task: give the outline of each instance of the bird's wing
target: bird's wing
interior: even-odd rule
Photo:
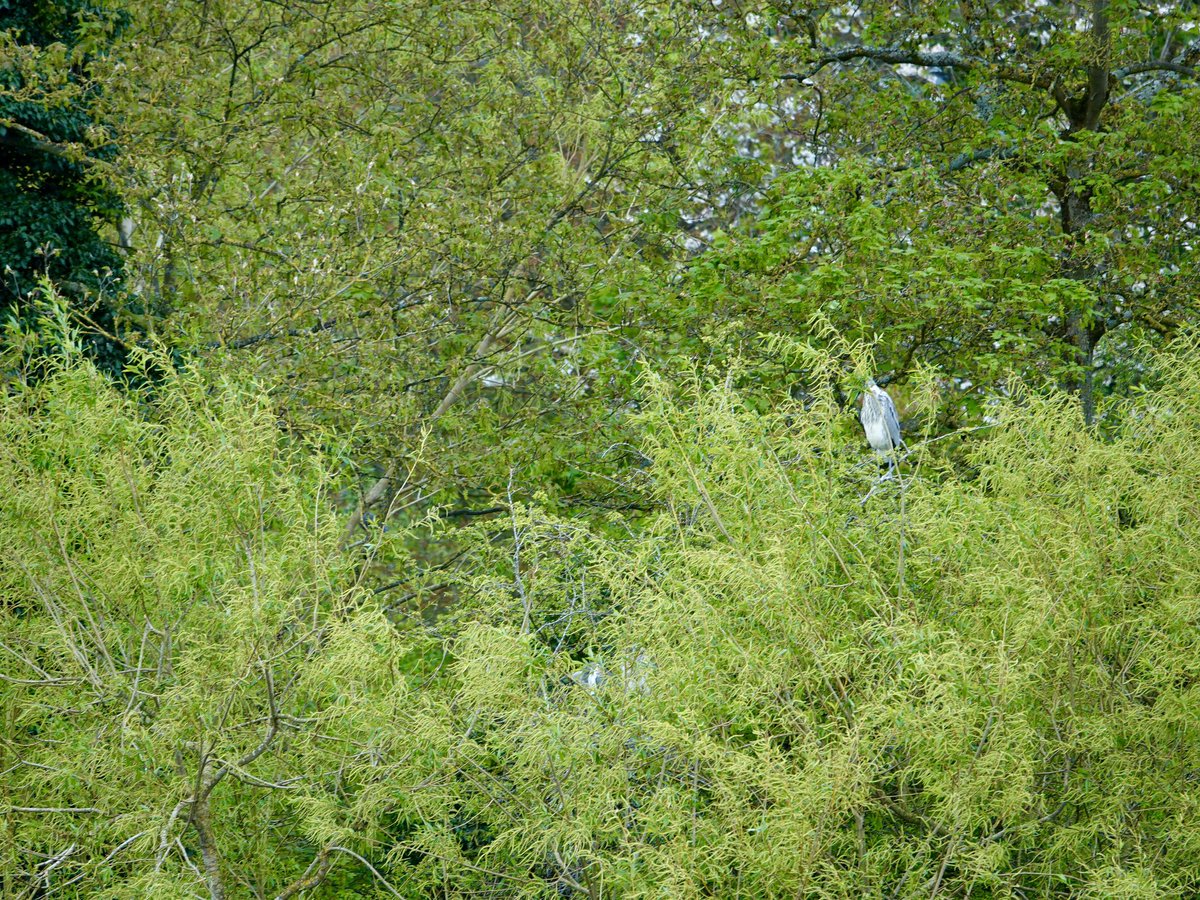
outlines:
[[[892,443],[893,447],[899,447],[902,442],[898,413],[892,400],[886,393],[881,391],[880,401],[883,408],[883,414],[884,424]]]

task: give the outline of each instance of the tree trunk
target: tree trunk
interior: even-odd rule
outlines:
[[[1095,57],[1088,67],[1086,87],[1082,97],[1070,98],[1056,89],[1056,100],[1069,121],[1067,137],[1080,132],[1097,130],[1103,109],[1109,98],[1108,90],[1110,54],[1110,36],[1107,15],[1107,0],[1093,0],[1091,36],[1093,40]],[[1072,279],[1090,284],[1098,291],[1102,267],[1072,257],[1079,253],[1094,219],[1090,188],[1086,185],[1087,168],[1069,164],[1060,196],[1062,230],[1070,240],[1067,250],[1066,275]],[[1069,387],[1078,394],[1085,423],[1092,425],[1095,417],[1094,357],[1096,344],[1107,330],[1101,311],[1094,309],[1089,311],[1077,310],[1067,314],[1066,336],[1073,346],[1073,362],[1081,373],[1069,381]]]
[[[202,792],[193,803],[191,819],[196,831],[201,852],[205,876],[212,900],[225,900],[226,896],[220,870],[220,860],[212,831],[208,797]]]

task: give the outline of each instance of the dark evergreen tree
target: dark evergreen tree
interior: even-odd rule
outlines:
[[[84,325],[89,350],[104,370],[119,371],[123,354],[121,345],[110,337],[118,331],[116,306],[122,271],[122,255],[99,231],[101,224],[118,220],[123,206],[103,167],[117,155],[110,130],[92,115],[99,88],[91,75],[94,62],[106,51],[123,21],[119,15],[89,0],[0,0],[0,106],[0,318],[31,320],[31,296],[41,275],[48,276]]]

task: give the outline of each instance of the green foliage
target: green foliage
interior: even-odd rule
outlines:
[[[970,453],[976,476],[957,479],[917,437],[897,479],[882,482],[857,433],[849,440],[832,388],[807,403],[759,413],[728,388],[646,379],[642,386],[643,476],[660,509],[636,532],[613,516],[602,530],[516,504],[507,518],[478,528],[462,600],[434,623],[403,616],[403,599],[384,614],[338,549],[328,479],[320,460],[281,444],[261,399],[192,371],[165,378],[154,397],[121,396],[87,365],[66,361],[35,385],[11,384],[0,420],[0,454],[12,481],[2,500],[3,866],[11,896],[40,885],[68,897],[190,896],[191,884],[215,897],[270,895],[323,883],[321,896],[564,896],[1114,896],[1193,896],[1200,885],[1197,809],[1188,786],[1200,762],[1197,698],[1197,426],[1198,346],[1157,361],[1164,386],[1126,405],[1115,440],[1098,440],[1068,397],[1026,395],[996,410],[997,423]]]
[[[94,109],[99,89],[93,68],[125,20],[109,8],[88,0],[40,0],[30,3],[6,1],[0,4],[0,195],[5,198],[0,214],[0,312],[24,322],[28,317],[30,298],[39,276],[48,276],[71,301],[73,308],[95,322],[87,342],[92,354],[109,372],[119,369],[124,352],[112,336],[119,330],[117,291],[120,285],[123,261],[110,242],[99,234],[101,226],[119,219],[123,204],[112,183],[110,165],[117,154],[110,129],[96,120]]]
[[[760,103],[773,117],[771,126],[748,127],[754,152],[791,152],[759,186],[753,209],[696,256],[683,278],[671,271],[639,292],[656,327],[688,335],[687,350],[706,357],[740,354],[771,387],[808,389],[798,374],[759,349],[760,333],[812,336],[807,325],[819,312],[849,338],[878,341],[879,373],[902,384],[918,365],[933,366],[960,389],[946,393],[939,428],[979,422],[990,394],[1024,382],[1075,390],[1091,421],[1101,395],[1124,395],[1141,377],[1144,344],[1160,345],[1198,321],[1195,231],[1200,214],[1192,136],[1200,127],[1195,18],[1186,4],[1163,4],[1153,16],[1140,8],[1034,3],[992,5],[929,3],[818,9],[804,16],[780,15],[772,51],[754,71]],[[752,43],[763,38],[739,33],[733,39]]]
[[[5,895],[13,898],[52,884],[70,897],[185,897],[193,865],[207,867],[206,829],[221,854],[236,860],[237,876],[276,892],[311,862],[304,835],[323,833],[317,803],[329,784],[309,791],[305,777],[338,768],[348,749],[326,725],[349,713],[356,679],[404,690],[391,662],[404,648],[376,608],[357,613],[352,574],[336,551],[337,523],[328,507],[329,483],[319,463],[279,444],[273,418],[255,396],[190,372],[162,375],[171,367],[158,359],[142,360],[159,370],[153,397],[121,394],[87,362],[42,360],[36,384],[10,383],[0,415],[0,460],[8,485],[0,503],[3,672],[3,834],[0,838]]]
[[[128,0],[129,27],[98,3],[1,3],[0,160],[18,198],[0,214],[37,219],[0,232],[0,250],[21,293],[0,369],[0,892],[7,897],[859,897],[1197,896],[1195,671],[1198,346],[1161,347],[1197,323],[1197,27],[1185,4],[888,4],[813,8],[665,0],[334,3]],[[139,309],[171,308],[166,333],[192,366],[137,352],[122,392],[82,355],[72,321],[121,281],[131,299],[101,325],[127,335]],[[909,446],[894,478],[882,479],[850,408],[869,375],[897,397]],[[123,208],[135,223],[125,279],[95,229]]]
[[[561,513],[647,507],[628,471],[637,373],[739,368],[739,386],[764,408],[785,392],[801,399],[821,388],[769,350],[764,335],[834,346],[809,326],[820,318],[847,340],[873,344],[880,378],[908,411],[916,373],[938,371],[942,390],[918,426],[942,433],[982,423],[993,394],[1050,385],[1075,392],[1089,421],[1144,377],[1146,345],[1159,345],[1196,321],[1195,223],[1200,218],[1191,137],[1200,127],[1193,21],[1182,7],[1083,13],[1061,4],[891,4],[788,12],[778,5],[751,12],[734,4],[569,0],[480,3],[339,3],[129,2],[133,25],[122,38],[103,102],[132,153],[123,184],[138,225],[129,278],[142,303],[169,307],[171,343],[260,381],[289,430],[331,430],[351,442],[345,464],[359,476],[347,543],[363,517],[421,518],[437,506],[467,518],[517,499]],[[458,550],[447,540],[424,547],[435,564]],[[383,560],[371,573],[389,584],[403,560]]]
[[[963,482],[937,470],[932,445],[915,447],[900,482],[880,483],[861,452],[847,452],[832,393],[813,406],[761,416],[727,390],[648,383],[645,454],[664,512],[634,539],[587,538],[543,517],[520,514],[508,585],[493,584],[479,608],[510,624],[463,625],[473,658],[489,660],[490,679],[476,665],[459,670],[475,721],[476,762],[493,780],[474,784],[503,807],[489,818],[500,848],[531,842],[591,894],[698,896],[1191,896],[1198,889],[1196,807],[1186,785],[1198,761],[1195,699],[1196,559],[1196,421],[1189,411],[1199,386],[1194,346],[1160,364],[1167,386],[1124,409],[1122,436],[1107,444],[1088,432],[1069,397],[1025,397],[999,411],[999,423],[971,455],[979,476]],[[602,659],[611,676],[599,689],[557,687],[559,674],[590,659]],[[509,686],[488,705],[470,679]],[[543,659],[540,685],[529,677]],[[528,683],[525,701],[510,694]]]
[[[612,486],[560,476],[564,460],[582,472],[604,451],[610,398],[625,393],[636,368],[614,333],[634,315],[625,308],[594,316],[589,295],[599,284],[634,282],[673,256],[677,211],[694,189],[687,181],[704,153],[726,154],[732,138],[710,128],[710,118],[732,104],[701,35],[706,14],[685,4],[537,0],[493,4],[417,3],[257,4],[211,0],[166,4],[138,1],[108,103],[121,114],[124,139],[139,148],[127,185],[140,223],[134,264],[141,284],[176,311],[170,323],[178,342],[265,375],[282,416],[296,429],[330,426],[355,437],[355,461],[367,477],[420,460],[430,467],[413,478],[421,487],[398,501],[488,507],[514,468],[590,501]],[[441,452],[431,460],[417,449],[429,429]]]

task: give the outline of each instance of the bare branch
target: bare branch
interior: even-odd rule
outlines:
[[[864,59],[893,64],[907,64],[932,68],[957,68],[966,70],[988,66],[983,59],[967,57],[947,51],[923,51],[893,46],[887,47],[872,47],[860,45],[853,45],[828,52],[819,58],[815,67],[808,76],[784,75],[784,79],[795,79],[812,76],[829,64]]]
[[[807,73],[788,73],[779,77],[783,80],[803,81],[815,75],[828,65],[865,59],[880,63],[913,65],[925,68],[957,69],[962,71],[981,70],[998,79],[1051,90],[1056,81],[1047,74],[1030,72],[1024,68],[995,64],[981,58],[948,51],[925,51],[895,46],[879,47],[854,45],[826,52]]]
[[[1113,76],[1120,81],[1131,76],[1148,72],[1159,71],[1171,72],[1195,79],[1198,74],[1195,68],[1178,62],[1162,61],[1151,61],[1118,68],[1113,71]]]
[[[277,894],[275,900],[288,900],[295,895],[319,886],[328,875],[333,863],[332,850],[335,848],[327,847],[319,852],[310,865],[300,877]]]
[[[262,740],[255,748],[233,763],[225,765],[212,776],[205,781],[197,800],[206,800],[218,783],[234,769],[242,769],[251,764],[268,749],[275,739],[279,730],[279,716],[275,694],[272,671],[269,665],[264,664],[263,669],[269,709],[268,728]]]
[[[500,316],[497,323],[484,335],[476,349],[472,360],[461,373],[434,411],[425,421],[427,427],[437,422],[459,399],[470,382],[484,365],[494,346],[515,328],[519,320],[517,310],[511,310]],[[341,544],[345,547],[361,525],[367,509],[379,501],[390,488],[395,475],[394,465],[388,467],[382,477],[372,486],[348,521],[342,535]]]
[[[104,165],[101,161],[87,156],[81,145],[63,144],[54,141],[47,136],[18,122],[3,118],[0,122],[0,143],[19,149],[32,148],[64,160],[86,166]]]
[[[371,863],[356,852],[340,846],[331,846],[328,850],[341,852],[351,856],[363,864],[393,896],[404,899],[403,897]]]
[[[1017,156],[1017,150],[1013,148],[1005,148],[993,147],[974,151],[970,153],[959,154],[950,163],[947,168],[947,172],[954,173],[970,166],[977,162],[992,160],[1007,160]]]

